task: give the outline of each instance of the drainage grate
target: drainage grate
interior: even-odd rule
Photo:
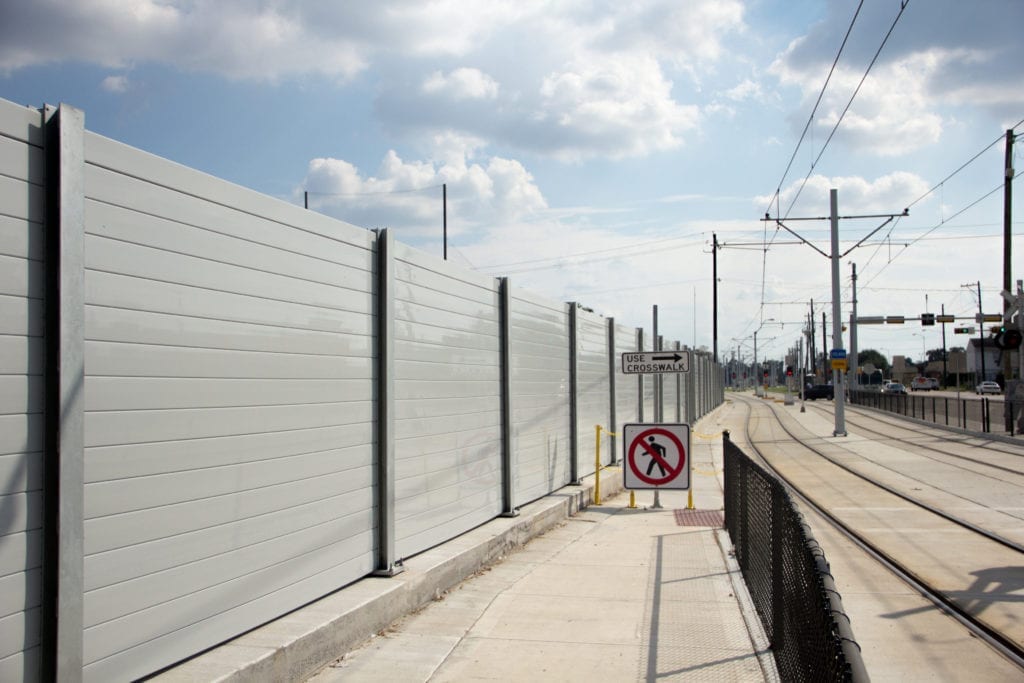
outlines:
[[[724,519],[723,512],[719,510],[675,509],[674,512],[677,524],[680,526],[691,527],[724,527]]]

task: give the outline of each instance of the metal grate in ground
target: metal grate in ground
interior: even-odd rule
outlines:
[[[724,519],[723,512],[719,510],[677,509],[674,512],[677,524],[684,527],[711,527],[720,528],[724,526]]]

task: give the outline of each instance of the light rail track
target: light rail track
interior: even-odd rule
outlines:
[[[904,420],[897,414],[869,412],[856,405],[847,404],[845,419],[846,423],[857,427],[860,432],[869,432],[885,438],[913,445],[920,445],[912,439],[894,436],[879,429],[880,425],[890,426],[917,434],[923,437],[935,439],[934,428],[923,427],[917,423]],[[987,438],[983,435],[973,435],[950,431],[947,442],[972,446],[971,442],[984,443],[987,451],[1022,459],[1019,467],[1002,466],[932,445],[926,446],[929,450],[976,463],[998,470],[1015,474],[1024,475],[1024,442],[1018,448],[1011,444],[1004,444]],[[831,416],[833,412],[823,405],[811,405],[810,407]],[[859,416],[865,419],[851,419],[851,416]],[[875,422],[868,422],[869,417]],[[940,430],[942,425],[936,425]]]
[[[993,569],[1024,572],[1024,545],[923,502],[852,469],[790,428],[772,405],[747,397],[742,399],[748,411],[745,440],[758,459],[787,485],[795,496],[863,550],[1015,664],[1024,670],[1024,632],[1021,625],[1024,609],[1020,601],[984,602],[995,598],[984,591],[971,591],[971,576],[984,576]],[[955,560],[947,558],[927,546],[944,544],[959,551]],[[800,456],[791,456],[787,465],[779,466],[786,458],[778,454],[790,448],[801,451]],[[872,502],[860,510],[852,509],[849,501],[859,499]],[[879,511],[887,511],[893,526],[883,529]],[[822,478],[816,486],[807,487],[812,471]],[[841,479],[843,483],[826,488],[820,481]],[[893,498],[913,506],[913,510],[894,505]],[[921,529],[928,529],[930,542],[922,543]],[[755,430],[771,432],[771,438],[760,437]],[[904,546],[898,541],[901,531],[907,534]],[[809,453],[818,456],[815,463],[805,457]],[[831,494],[840,501],[821,500]]]

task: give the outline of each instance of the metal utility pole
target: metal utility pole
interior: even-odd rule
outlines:
[[[713,232],[713,329],[713,358],[715,363],[718,364],[718,289],[717,284],[718,280],[717,273],[717,254],[718,248],[717,235]]]
[[[859,246],[898,216],[909,216],[909,210],[905,208],[901,214],[889,214],[850,216],[839,217],[838,212],[837,189],[830,189],[830,214],[826,219],[830,221],[831,231],[831,255],[826,253],[786,226],[781,218],[772,219],[767,213],[763,220],[767,221],[774,220],[778,226],[784,229],[802,242],[830,260],[832,268],[833,344],[833,350],[842,350],[841,310],[839,272],[839,260]],[[839,253],[838,225],[840,218],[846,219],[865,218],[885,218],[886,220],[844,253]],[[835,423],[834,436],[846,435],[845,426],[845,406],[844,375],[835,369],[833,375],[835,410]],[[813,218],[788,218],[787,221],[812,220],[826,220],[822,216]]]
[[[857,294],[856,285],[857,281],[856,264],[851,262],[852,270],[852,309],[849,328],[850,334],[850,365],[848,371],[848,384],[854,384],[858,376],[859,364],[859,357],[856,320],[857,314]]]
[[[948,373],[947,366],[947,358],[948,356],[946,334],[946,323],[942,322],[942,337],[943,353],[942,360],[943,364],[942,381],[942,388],[945,389],[946,385],[946,378]],[[941,314],[945,319],[944,304],[941,305]]]
[[[843,347],[841,331],[841,319],[839,251],[837,190],[831,189],[830,194],[831,252],[833,328],[833,349],[839,349]],[[834,436],[846,436],[845,423],[845,393],[843,389],[843,374],[834,368],[833,376],[835,415],[835,423]]]
[[[754,375],[754,385],[756,386],[760,383],[761,379],[758,366],[757,365],[757,331],[755,330],[753,337],[753,364],[752,371]]]
[[[982,305],[982,299],[980,281],[976,282],[979,310],[979,331],[981,375],[980,381],[985,381],[986,377],[984,340],[984,315]]]
[[[443,208],[443,259],[447,261],[447,186],[445,182],[442,186],[443,192],[442,198]]]
[[[809,338],[810,369],[816,380],[817,376],[816,359],[815,336],[814,309],[813,298],[810,301],[809,326],[810,331]]]
[[[1013,161],[1013,146],[1015,137],[1012,129],[1006,130],[1005,149],[1004,180],[1004,228],[1003,251],[1003,289],[1008,295],[1012,293],[1012,267],[1011,263],[1012,245],[1012,182],[1014,174]],[[1007,353],[1002,353],[1004,383],[1012,378],[1012,368],[1011,355]],[[1004,297],[1004,323],[1009,320],[1010,298]]]
[[[823,310],[822,315],[822,346],[823,354],[828,347],[827,334],[827,321],[826,314]],[[826,365],[825,366],[823,360],[823,376],[827,377],[827,373],[828,369]],[[838,346],[833,348],[839,348]]]

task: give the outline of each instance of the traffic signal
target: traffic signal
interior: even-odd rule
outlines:
[[[787,366],[786,371],[786,376],[788,377],[792,377],[793,375],[793,367],[791,366]]]
[[[935,326],[935,313],[922,313],[920,317],[922,327],[923,326]]]
[[[994,342],[998,348],[1006,350],[1014,350],[1020,347],[1024,336],[1018,329],[1008,328],[1004,327],[999,328],[995,335]]]

